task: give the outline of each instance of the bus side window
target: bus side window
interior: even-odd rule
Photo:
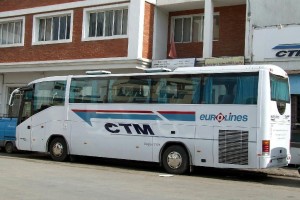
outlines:
[[[207,75],[204,80],[203,89],[203,94],[202,101],[208,104],[257,104],[258,79],[258,74],[215,74],[211,75]]]
[[[203,97],[202,101],[206,103],[207,104],[233,104],[234,102],[235,97],[234,90],[236,84],[234,79],[232,79],[232,77],[223,74],[221,75],[210,75],[206,76],[204,80]]]
[[[52,106],[63,105],[65,101],[65,97],[66,81],[49,81],[47,82],[38,83],[35,85],[34,96],[34,102],[33,109],[34,113],[40,112],[41,111],[47,108]]]
[[[218,96],[218,99],[220,95],[223,95],[221,94],[215,95],[215,89],[213,87],[213,78],[210,76],[208,75],[204,77],[203,84],[202,95],[203,93],[201,103],[210,104],[216,103],[215,102],[215,100],[214,96]]]
[[[128,82],[128,78],[126,77],[118,77],[111,80],[110,79],[109,96],[109,103],[125,103],[128,101],[128,97],[126,96],[126,92],[128,95],[128,91],[129,92],[125,86]]]
[[[72,103],[82,103],[82,100],[81,95],[84,85],[84,80],[82,79],[73,79],[71,82],[69,98],[69,102]]]
[[[256,74],[252,74],[248,75],[241,75],[236,77],[237,79],[237,83],[236,94],[235,103],[238,104],[257,104],[258,86],[258,75]]]
[[[72,103],[102,103],[106,101],[106,98],[103,97],[107,97],[107,85],[108,81],[106,80],[96,79],[88,80],[80,78],[78,79],[73,79],[71,83],[70,92],[69,102]]]

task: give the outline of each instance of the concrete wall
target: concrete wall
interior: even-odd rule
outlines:
[[[299,23],[300,21],[300,1],[298,0],[250,0],[249,2],[251,3],[247,6],[249,6],[251,10],[251,20],[253,24],[253,25],[260,26],[265,26],[282,24],[286,24]]]
[[[168,32],[168,13],[159,8],[156,8],[155,11],[154,29],[153,40],[153,59],[156,60],[162,59],[166,59],[167,55]]]

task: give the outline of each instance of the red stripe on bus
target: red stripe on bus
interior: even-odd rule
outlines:
[[[192,112],[186,111],[157,111],[161,114],[195,114],[195,112],[191,111]]]
[[[151,111],[142,111],[138,110],[134,111],[132,110],[86,110],[74,109],[71,111],[78,112],[96,112],[111,113],[145,113],[150,114],[154,112]]]

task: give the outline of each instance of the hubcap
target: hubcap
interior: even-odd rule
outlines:
[[[63,154],[63,145],[61,143],[57,143],[53,145],[52,150],[54,156],[59,157]]]
[[[176,169],[180,167],[182,163],[182,159],[181,155],[177,152],[170,152],[167,157],[167,162],[169,167],[173,169]]]

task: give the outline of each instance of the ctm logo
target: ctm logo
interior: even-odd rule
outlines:
[[[294,44],[280,44],[272,48],[274,50],[276,50],[276,57],[299,57],[300,55],[300,44],[298,43]]]

